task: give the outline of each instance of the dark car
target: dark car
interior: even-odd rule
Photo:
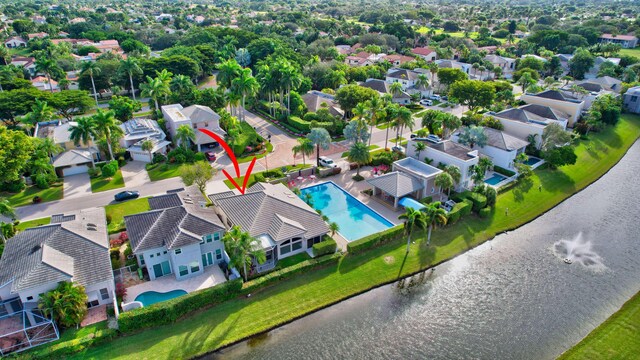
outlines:
[[[210,152],[205,152],[205,156],[207,160],[212,162],[216,160],[217,158],[215,154],[216,153]]]
[[[124,191],[114,195],[115,202],[116,201],[123,201],[125,200],[138,198],[140,195],[138,191]]]

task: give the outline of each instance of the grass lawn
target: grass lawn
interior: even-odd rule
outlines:
[[[405,243],[401,241],[390,242],[360,254],[344,256],[338,264],[301,274],[253,293],[250,298],[242,297],[221,304],[169,325],[122,337],[75,354],[73,358],[141,359],[145,358],[162,359],[189,358],[273,328],[295,318],[421,270],[451,258],[493,237],[500,232],[516,228],[533,219],[599,178],[619,160],[640,134],[640,118],[625,115],[617,126],[592,136],[588,146],[582,141],[576,148],[578,159],[576,164],[556,170],[536,170],[530,179],[519,183],[510,190],[499,195],[495,211],[485,220],[471,215],[455,225],[433,232],[431,247],[426,245],[424,233],[418,233],[409,253],[405,255]]]
[[[108,231],[110,235],[124,230],[124,223],[123,216],[144,212],[150,210],[150,207],[148,202],[148,198],[137,198],[139,199],[129,200],[119,203],[105,206],[106,215],[112,219],[108,224]]]
[[[281,269],[298,264],[298,263],[311,259],[307,252],[303,252],[283,259],[278,261],[277,266],[276,264],[276,269]]]
[[[98,177],[90,179],[91,183],[91,188],[93,193],[111,190],[124,187],[125,185],[121,170],[119,168],[114,176],[110,178]]]
[[[29,228],[36,227],[41,225],[45,225],[50,224],[51,219],[52,218],[48,217],[47,218],[43,218],[37,219],[21,222],[16,226],[16,231],[21,231]]]
[[[615,313],[608,319],[594,330],[578,344],[560,356],[559,359],[628,359],[637,358],[640,353],[640,314],[640,293],[638,293],[628,301]]]
[[[635,47],[637,48],[629,49],[621,49],[619,53],[619,55],[625,55],[632,56],[636,57],[640,59],[640,47]]]
[[[258,159],[265,157],[266,153],[266,152],[261,154],[255,155],[251,155],[243,157],[240,157],[236,158],[238,163],[244,163],[252,161],[254,157]],[[273,145],[269,142],[266,143],[268,153],[271,153],[273,150]]]
[[[376,125],[376,128],[383,130],[388,128],[392,126],[392,122],[387,122],[380,124]]]
[[[370,152],[374,152],[372,151],[381,148],[377,145],[369,145],[368,148]],[[348,151],[341,153],[341,158],[347,157],[349,153],[349,151]]]
[[[396,143],[400,142],[401,143],[403,142],[401,141],[407,140],[403,137],[395,138],[395,137],[391,139],[389,139],[389,142]]]
[[[7,199],[13,207],[16,207],[33,204],[33,197],[38,196],[43,200],[40,202],[45,202],[59,200],[63,198],[63,183],[56,183],[47,189],[41,189],[36,186],[30,186],[20,193],[14,193],[0,192],[0,197],[3,197]]]
[[[180,168],[183,164],[169,163],[163,163],[161,164],[156,164],[156,166],[150,170],[147,170],[147,172],[151,181],[156,181],[176,177],[180,176]]]
[[[29,351],[29,355],[34,355],[35,357],[50,358],[49,353],[57,349],[72,346],[80,340],[94,337],[108,328],[107,321],[100,322],[77,329],[72,328],[63,330],[60,336],[60,339],[50,346],[47,345],[33,348],[35,349]]]
[[[292,165],[287,165],[287,172],[304,169],[311,167],[311,164],[298,164],[294,166]],[[252,172],[247,183],[247,188],[256,183],[255,176],[264,172]],[[225,178],[224,182],[229,189],[235,189],[235,187],[230,180],[226,179]],[[244,175],[234,179],[239,186],[243,186],[242,185],[244,181]],[[274,168],[270,170],[277,169]]]

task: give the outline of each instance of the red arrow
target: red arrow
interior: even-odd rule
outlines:
[[[201,132],[207,135],[217,141],[224,149],[226,151],[234,166],[236,174],[236,178],[239,178],[241,175],[239,165],[235,156],[231,148],[221,137],[207,129],[197,129]],[[227,171],[223,169],[222,172],[237,189],[243,194],[245,193],[246,187],[251,173],[257,159],[258,158],[254,157],[251,162],[244,177],[242,187],[240,187],[231,175]]]

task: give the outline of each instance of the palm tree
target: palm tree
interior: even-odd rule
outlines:
[[[438,64],[434,62],[431,62],[427,64],[427,67],[429,71],[431,74],[431,83],[434,84],[435,82],[435,78],[439,68]]]
[[[47,101],[40,101],[39,99],[35,99],[35,103],[31,106],[31,111],[19,120],[27,127],[30,128],[34,128],[37,123],[49,121],[53,118],[54,114],[54,109],[48,105]]]
[[[305,155],[309,156],[309,155],[313,154],[314,146],[314,144],[307,138],[297,138],[298,145],[293,146],[292,151],[294,152],[294,156],[295,158],[295,154],[302,154],[303,160],[303,165],[306,165],[305,160]]]
[[[420,153],[425,150],[426,150],[426,145],[422,142],[418,142],[414,144],[414,148],[416,152],[416,156],[419,160],[420,158]]]
[[[359,170],[361,165],[369,163],[371,160],[371,155],[367,146],[363,143],[354,143],[349,150],[348,160],[357,164],[357,172],[356,176],[360,177],[359,176]]]
[[[443,171],[451,176],[454,184],[454,186],[459,183],[462,177],[462,174],[460,169],[457,165],[449,164],[451,165],[446,165]]]
[[[243,67],[248,67],[251,63],[251,55],[249,51],[245,48],[241,48],[237,50],[236,49],[235,59],[238,64]]]
[[[426,224],[425,220],[424,215],[421,211],[414,209],[410,207],[405,207],[405,213],[400,215],[398,218],[402,220],[405,220],[404,229],[407,236],[407,247],[406,252],[408,253],[410,249],[411,236],[413,231],[413,228],[417,226],[417,227],[424,228]]]
[[[38,306],[46,316],[52,318],[56,323],[68,328],[79,325],[86,315],[88,298],[84,287],[79,284],[65,281],[66,282],[60,282],[57,288],[44,294],[40,298]]]
[[[454,181],[451,175],[445,172],[442,172],[436,176],[435,179],[434,184],[442,190],[445,190],[450,191],[450,190],[454,185]],[[441,198],[442,200],[442,196],[441,194]]]
[[[52,73],[53,73],[60,69],[54,59],[48,58],[40,58],[35,61],[36,68],[36,72],[40,72],[44,73],[47,79],[48,84],[50,84],[50,90],[52,94],[54,92],[52,84]]]
[[[133,77],[134,74],[142,74],[143,72],[136,57],[128,57],[127,59],[121,60],[119,68],[120,71],[128,76],[129,78],[131,92],[134,102],[136,99],[135,90],[134,86]]]
[[[384,149],[387,149],[389,133],[389,128],[394,127],[394,124],[397,124],[395,120],[398,117],[399,107],[397,104],[391,104],[388,104],[385,111],[388,123],[385,130],[385,142]]]
[[[468,127],[464,127],[460,133],[458,140],[460,143],[468,146],[472,148],[476,145],[483,147],[487,144],[487,136],[484,131],[484,127],[472,125]]]
[[[226,89],[230,89],[232,84],[233,79],[240,75],[242,68],[235,59],[230,59],[217,65],[218,73],[216,77],[216,81],[218,85]]]
[[[194,88],[194,84],[188,76],[184,75],[178,75],[173,77],[170,83],[170,91],[178,94],[182,97],[188,93]]]
[[[4,198],[0,198],[0,215],[6,216],[11,218],[15,218],[16,214],[14,209],[8,199]]]
[[[334,222],[330,222],[332,223],[329,223],[329,229],[331,233],[331,236],[334,237],[336,232],[340,231],[340,228],[338,224]]]
[[[94,76],[100,74],[102,69],[99,66],[97,62],[87,61],[81,62],[81,70],[80,74],[82,75],[86,74],[90,77],[92,85],[94,98],[96,103],[96,107],[98,107],[98,96],[95,85]]]
[[[141,144],[141,150],[146,151],[148,152],[149,156],[150,162],[152,162],[152,155],[151,151],[152,151],[154,147],[154,142],[149,139],[145,139]]]
[[[168,88],[171,82],[173,75],[173,73],[172,73],[166,69],[164,69],[160,72],[156,71],[156,78],[157,78]]]
[[[409,131],[413,131],[414,124],[413,117],[411,112],[408,108],[404,107],[400,107],[397,113],[396,121],[400,127],[399,128],[399,134],[397,134],[397,141],[400,137],[400,134],[403,132],[405,127],[409,129]]]
[[[307,137],[312,144],[316,146],[316,162],[317,166],[320,166],[319,161],[320,155],[320,148],[327,150],[331,142],[331,138],[327,130],[323,128],[313,128],[307,136]]]
[[[365,129],[367,125],[371,122],[371,112],[367,106],[366,102],[361,102],[356,105],[352,110],[353,117],[351,118],[357,122],[357,127],[359,131]],[[360,139],[356,139],[356,143],[357,141]]]
[[[256,79],[252,75],[251,69],[242,69],[239,76],[232,80],[232,89],[236,92],[242,96],[242,113],[241,118],[245,121],[245,102],[247,96],[254,96],[259,90],[259,85]]]
[[[292,89],[299,87],[302,82],[302,76],[300,73],[293,65],[290,64],[280,69],[281,76],[280,81],[281,86],[286,89],[287,93],[287,113],[290,114],[290,94]]]
[[[389,90],[393,97],[396,97],[401,94],[403,90],[402,88],[402,84],[398,82],[395,82],[391,84],[390,83]]]
[[[114,116],[113,111],[105,111],[98,109],[97,113],[93,117],[95,125],[96,130],[99,135],[104,137],[106,141],[111,160],[115,160],[114,159],[112,148],[112,140],[114,136],[121,136],[123,132],[119,125],[121,123]]]
[[[140,84],[141,91],[141,96],[150,98],[155,101],[155,106],[156,112],[160,110],[158,100],[165,95],[168,91],[168,87],[158,78],[152,78],[149,76],[147,76],[147,82]]]
[[[379,119],[385,116],[385,108],[383,103],[379,97],[374,97],[366,102],[366,105],[370,114],[369,122],[370,126],[369,143],[369,147],[371,144],[373,128],[377,123]]]
[[[247,232],[243,232],[239,226],[233,226],[223,237],[223,242],[230,259],[229,266],[231,268],[242,266],[245,282],[248,278],[247,265],[251,265],[254,258],[260,265],[266,261],[266,255],[259,240],[253,237]]]
[[[182,124],[176,130],[175,140],[178,144],[186,149],[190,141],[195,142],[196,138],[195,132],[191,126]]]
[[[55,143],[51,138],[47,137],[43,139],[39,139],[39,141],[37,145],[37,149],[45,153],[49,156],[50,160],[52,160],[53,156],[58,154],[64,151],[63,147]]]
[[[462,124],[462,120],[453,114],[449,113],[441,113],[440,120],[442,124],[443,130],[443,137],[448,139],[449,134],[459,128]]]
[[[421,123],[422,127],[426,127],[429,131],[430,134],[436,134],[437,130],[441,127],[442,123],[442,119],[444,112],[430,109],[425,111],[423,118]]]
[[[429,85],[429,82],[427,77],[426,74],[419,74],[415,82],[415,86],[417,89],[424,90],[422,89],[427,90]]]
[[[434,226],[441,225],[446,225],[447,221],[446,212],[441,206],[440,202],[434,202],[427,205],[422,211],[424,215],[424,220],[428,228],[427,247],[430,243],[432,230]]]
[[[524,72],[521,76],[518,82],[522,86],[523,90],[528,88],[529,86],[530,85],[534,83],[535,81],[529,72]]]
[[[98,134],[96,130],[96,126],[94,118],[90,117],[83,117],[76,119],[76,125],[71,125],[69,129],[70,133],[70,139],[73,140],[76,146],[82,144],[88,147],[92,140],[97,138]],[[93,156],[91,156],[92,162],[93,165]]]

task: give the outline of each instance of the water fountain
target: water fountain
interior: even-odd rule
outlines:
[[[554,243],[553,248],[554,254],[568,264],[577,263],[589,268],[598,269],[602,269],[606,268],[602,262],[601,257],[593,251],[591,242],[584,239],[582,232],[579,232],[573,239],[569,240],[563,239]]]

